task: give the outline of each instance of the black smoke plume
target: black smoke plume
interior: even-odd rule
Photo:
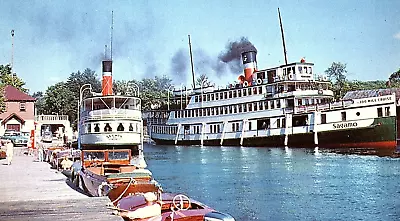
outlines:
[[[171,60],[171,75],[173,76],[173,80],[174,79],[180,80],[178,81],[181,82],[185,83],[186,81],[187,76],[191,73],[188,72],[188,62],[190,62],[188,54],[184,49],[179,49],[173,56]],[[174,82],[177,83],[179,82]]]

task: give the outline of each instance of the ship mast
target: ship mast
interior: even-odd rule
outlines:
[[[287,59],[287,52],[285,43],[284,34],[282,23],[281,16],[279,8],[278,7],[278,11],[280,24],[281,33],[283,46],[284,56],[286,66],[288,64]]]
[[[188,35],[189,45],[190,54],[191,64],[192,77],[193,85],[193,90],[195,87],[195,76],[194,69],[193,60],[192,51],[191,44],[190,35]]]

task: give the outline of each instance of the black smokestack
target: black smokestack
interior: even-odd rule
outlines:
[[[243,52],[252,51],[257,52],[257,50],[253,44],[245,37],[243,37],[238,41],[230,42],[226,45],[226,49],[225,51],[220,53],[219,57],[218,57],[221,62],[228,64],[232,72],[237,73],[242,71],[241,62],[242,54]]]

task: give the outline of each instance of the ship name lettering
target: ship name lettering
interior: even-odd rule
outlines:
[[[118,134],[110,134],[105,136],[110,140],[118,140],[122,138],[122,135]]]
[[[333,126],[335,129],[341,129],[353,127],[357,127],[357,122],[349,122],[347,123],[334,123]]]

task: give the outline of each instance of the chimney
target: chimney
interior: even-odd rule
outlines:
[[[109,95],[113,95],[112,89],[113,85],[112,76],[112,60],[103,60],[102,63],[102,95],[105,96]]]
[[[246,51],[242,52],[242,60],[244,67],[244,75],[245,81],[246,81],[251,85],[253,78],[252,74],[257,70],[257,66],[256,57],[257,51],[255,50],[248,50],[250,51]]]

